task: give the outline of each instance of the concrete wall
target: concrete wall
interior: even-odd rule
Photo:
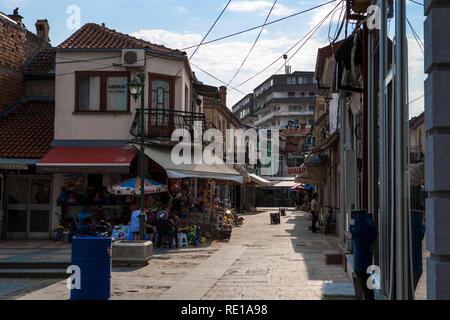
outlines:
[[[129,132],[135,113],[136,108],[140,108],[140,101],[136,102],[131,98],[130,102],[130,113],[112,114],[88,113],[80,113],[74,114],[75,108],[75,71],[88,71],[111,65],[111,67],[97,71],[128,71],[127,68],[113,65],[121,63],[121,52],[57,52],[56,57],[55,115],[55,140],[124,140],[133,138]],[[183,61],[170,58],[151,58],[147,56],[146,72],[176,77],[175,82],[175,100],[174,104],[176,110],[185,110],[185,86],[190,90],[190,78],[186,69]],[[145,84],[145,105],[148,106],[148,83]],[[130,69],[132,79],[136,73],[135,69]],[[103,58],[105,59],[85,62],[85,60]],[[83,61],[66,63],[70,61]]]
[[[425,85],[425,128],[428,134],[426,142],[425,177],[426,181],[425,186],[428,196],[426,203],[426,215],[427,247],[431,254],[427,262],[427,299],[450,299],[450,166],[450,161],[448,157],[450,153],[450,92],[448,88],[450,81],[450,25],[448,21],[450,14],[450,2],[445,0],[425,0],[424,4],[426,17],[424,33],[425,41],[425,71],[428,75]]]

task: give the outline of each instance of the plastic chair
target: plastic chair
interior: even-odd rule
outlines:
[[[188,242],[187,235],[183,233],[179,233],[181,234],[178,234],[178,245],[180,248],[184,247],[188,247]]]

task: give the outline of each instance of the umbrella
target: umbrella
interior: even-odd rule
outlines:
[[[302,191],[306,190],[306,187],[305,186],[300,184],[301,185],[297,185],[291,188],[290,189],[290,190],[295,191]]]
[[[140,194],[141,182],[141,178],[133,178],[116,184],[111,187],[111,193],[118,195],[131,195]],[[145,194],[161,193],[167,191],[167,186],[161,183],[148,179],[144,179],[145,186],[144,191]]]

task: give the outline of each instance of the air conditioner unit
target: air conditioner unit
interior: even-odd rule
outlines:
[[[127,67],[141,67],[146,65],[145,50],[146,49],[123,49],[122,52],[122,66]]]

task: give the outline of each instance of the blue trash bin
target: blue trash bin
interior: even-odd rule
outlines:
[[[358,271],[366,273],[368,267],[372,265],[373,261],[373,257],[374,245],[376,238],[376,230],[374,222],[371,214],[364,214],[364,212],[357,211],[353,211],[352,214],[354,214],[354,225],[351,225],[349,229],[352,235],[354,256],[354,271]]]
[[[110,298],[111,284],[111,246],[112,240],[108,237],[88,237],[74,236],[72,243],[72,266],[78,266],[80,269],[81,286],[80,290],[75,288],[71,290],[71,300],[107,300]]]

